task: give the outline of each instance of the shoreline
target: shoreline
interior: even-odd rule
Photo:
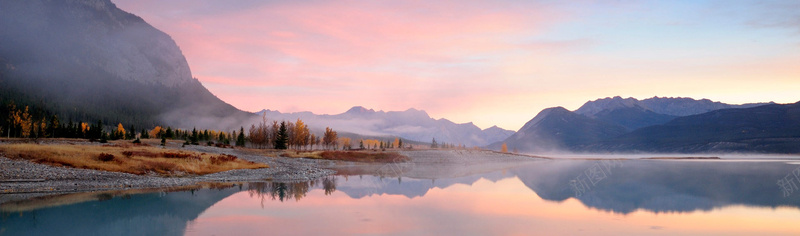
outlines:
[[[268,181],[287,182],[309,181],[333,175],[370,175],[390,177],[404,177],[426,179],[451,178],[473,175],[479,173],[508,169],[538,161],[583,161],[606,160],[697,161],[724,161],[729,160],[724,158],[695,156],[687,157],[662,155],[655,157],[642,156],[631,158],[563,158],[501,152],[486,150],[469,150],[465,149],[443,150],[418,149],[414,150],[396,150],[402,155],[408,157],[407,161],[369,163],[365,162],[339,161],[320,159],[284,157],[256,152],[250,149],[224,148],[196,145],[182,147],[179,142],[171,142],[164,148],[178,150],[187,150],[205,153],[233,155],[245,160],[267,164],[270,168],[252,169],[239,169],[203,175],[175,177],[165,177],[153,174],[141,175],[66,167],[59,167],[36,163],[26,160],[16,160],[0,155],[0,204],[37,197],[80,193],[158,189],[190,188],[210,184],[225,184]],[[90,143],[85,141],[76,141],[54,140],[53,142],[74,142],[82,144]]]

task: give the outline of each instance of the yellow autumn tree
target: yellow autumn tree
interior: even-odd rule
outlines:
[[[37,138],[38,137],[45,138],[46,136],[47,123],[45,118],[43,118],[37,123],[39,123],[37,132],[38,132]]]
[[[345,149],[351,149],[352,147],[351,138],[343,137],[339,137],[338,140],[341,145],[342,143],[342,148]]]
[[[400,148],[400,139],[396,137],[394,141],[393,142],[392,146],[395,148]]]
[[[116,138],[125,139],[126,133],[126,131],[121,123],[119,123],[116,129],[115,129],[113,133]]]
[[[151,138],[157,138],[162,131],[162,127],[158,126],[154,127],[149,133]]]
[[[33,123],[32,118],[29,112],[29,109],[26,105],[24,112],[21,113],[17,118],[21,127],[21,136],[24,137],[30,137],[31,134],[33,130]]]
[[[81,132],[85,135],[90,128],[89,124],[87,123],[82,122],[80,126],[81,126]]]
[[[294,138],[293,142],[296,146],[297,150],[298,149],[307,145],[308,143],[310,132],[308,127],[302,120],[298,118],[294,126],[294,134],[293,138]]]
[[[508,148],[506,143],[503,143],[501,147],[501,152],[506,153],[508,152]]]

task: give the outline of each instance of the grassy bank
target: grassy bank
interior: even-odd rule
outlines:
[[[29,160],[38,163],[50,165],[129,173],[139,175],[153,173],[165,176],[200,175],[238,169],[245,169],[268,168],[266,164],[256,163],[239,159],[235,156],[220,154],[209,154],[190,151],[166,149],[158,147],[126,144],[98,145],[63,144],[34,144],[21,143],[0,145],[0,153],[9,158]]]

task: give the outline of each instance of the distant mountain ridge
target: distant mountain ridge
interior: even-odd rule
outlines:
[[[698,100],[687,98],[660,98],[656,97],[640,101],[633,98],[614,97],[590,101],[574,112],[558,107],[545,109],[504,142],[511,148],[526,152],[570,151],[585,152],[671,152],[680,153],[715,152],[800,153],[800,112],[797,104],[784,104],[764,103],[733,105],[710,101],[706,99]],[[490,148],[499,149],[500,143],[494,143]]]
[[[692,98],[678,97],[654,97],[642,100],[630,97],[628,98],[623,98],[619,96],[608,97],[588,102],[573,112],[590,117],[594,117],[597,114],[605,110],[613,110],[621,108],[636,108],[636,107],[656,113],[678,117],[699,114],[715,110],[731,108],[746,108],[770,104],[774,104],[773,102],[765,103],[756,103],[735,105],[712,101],[708,99],[703,99],[697,100]]]
[[[343,113],[334,115],[319,115],[309,112],[283,113],[278,111],[264,110],[257,112],[258,116],[264,114],[269,120],[284,120],[293,121],[299,118],[311,125],[325,125],[338,130],[358,134],[376,136],[397,136],[405,139],[423,142],[430,142],[435,138],[437,142],[458,145],[463,144],[469,146],[485,146],[492,143],[503,140],[515,132],[494,126],[483,130],[472,123],[457,124],[446,119],[433,119],[425,111],[412,108],[404,111],[377,111],[359,106],[356,106]]]

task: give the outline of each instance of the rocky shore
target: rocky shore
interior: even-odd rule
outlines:
[[[205,182],[222,182],[277,181],[286,182],[311,180],[334,174],[336,172],[324,167],[332,165],[330,161],[294,158],[271,157],[248,154],[237,149],[209,147],[205,146],[189,146],[188,149],[211,153],[231,154],[243,159],[269,164],[270,168],[238,170],[228,171],[199,176],[167,177],[156,175],[138,175],[123,173],[64,167],[57,167],[35,163],[25,160],[13,160],[0,155],[0,203],[33,197],[65,193],[96,191],[175,187],[196,185]]]

